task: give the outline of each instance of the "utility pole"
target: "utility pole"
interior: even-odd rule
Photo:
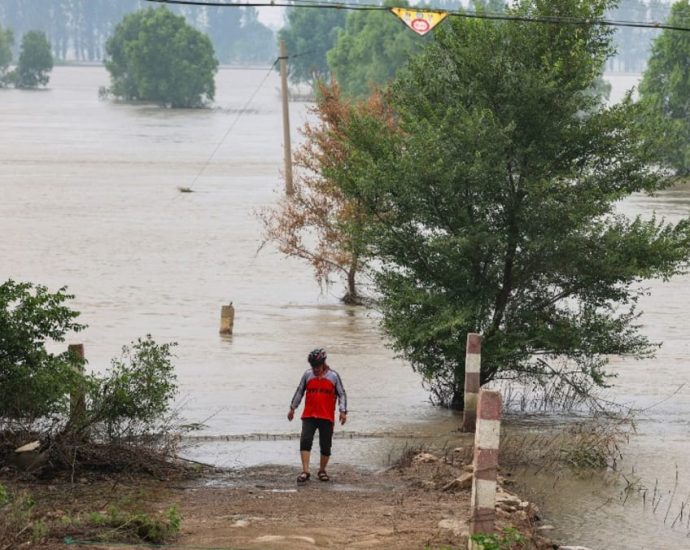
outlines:
[[[288,197],[294,195],[294,190],[292,172],[291,146],[288,101],[287,72],[287,56],[284,41],[280,40],[280,55],[279,59],[280,63],[281,87],[283,122],[284,146],[285,182],[285,190]]]

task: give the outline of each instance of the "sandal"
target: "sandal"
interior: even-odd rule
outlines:
[[[329,476],[328,475],[325,471],[319,471],[317,475],[318,479],[323,482],[326,482],[330,480]]]
[[[310,473],[308,472],[302,472],[297,478],[297,482],[300,483],[304,483],[310,479]]]

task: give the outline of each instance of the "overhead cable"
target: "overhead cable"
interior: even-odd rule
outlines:
[[[594,25],[641,28],[690,32],[690,26],[671,25],[658,22],[631,21],[594,18],[580,18],[561,16],[541,16],[513,15],[494,12],[483,12],[436,10],[430,7],[415,7],[406,6],[405,9],[417,9],[421,12],[430,12],[445,13],[452,17],[493,20],[551,24],[580,25]],[[345,2],[336,2],[330,3],[305,0],[260,2],[223,2],[211,0],[147,0],[145,1],[163,4],[238,8],[247,7],[277,7],[323,9],[340,9],[352,11],[390,11],[391,7],[387,6],[366,4],[349,4]]]

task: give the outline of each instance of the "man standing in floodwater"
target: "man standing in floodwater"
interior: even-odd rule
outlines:
[[[326,467],[330,458],[335,418],[336,398],[338,403],[340,424],[344,425],[347,418],[347,397],[340,377],[337,372],[331,369],[326,362],[327,355],[325,349],[319,348],[309,353],[308,361],[311,366],[303,375],[293,397],[287,417],[290,422],[294,417],[294,413],[306,391],[305,407],[302,416],[302,429],[300,441],[300,452],[303,471],[297,478],[297,483],[304,483],[310,479],[310,457],[313,440],[316,430],[319,430],[320,461],[319,470],[317,476],[320,481],[329,481],[329,477],[326,471]]]

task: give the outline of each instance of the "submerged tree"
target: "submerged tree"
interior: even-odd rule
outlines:
[[[686,269],[690,252],[689,220],[673,225],[656,219],[628,218],[617,213],[614,204],[634,192],[662,190],[670,182],[655,171],[637,124],[638,107],[628,102],[605,109],[591,89],[611,51],[609,29],[590,23],[603,15],[609,0],[522,0],[507,11],[515,16],[581,19],[583,24],[558,24],[454,18],[435,33],[435,41],[403,71],[391,89],[390,103],[398,126],[395,131],[375,117],[357,114],[341,129],[348,153],[347,169],[333,175],[346,196],[367,208],[367,241],[381,266],[376,277],[384,328],[396,349],[422,374],[438,402],[461,409],[467,332],[480,332],[483,337],[481,383],[503,378],[541,380],[557,377],[581,393],[607,382],[607,356],[626,354],[639,357],[653,353],[654,345],[638,330],[636,303],[643,290],[638,283],[650,277],[667,278]]]
[[[30,31],[23,35],[21,45],[21,49],[17,67],[13,74],[13,80],[16,86],[20,88],[35,88],[40,85],[45,86],[49,80],[49,73],[53,67],[53,58],[50,44],[44,33],[40,31]]]
[[[640,97],[645,109],[645,122],[649,139],[663,163],[683,175],[690,175],[690,33],[666,29],[654,42],[651,56],[640,87]],[[690,1],[682,0],[673,4],[668,25],[690,27]]]
[[[346,279],[346,292],[341,301],[350,304],[361,304],[362,296],[358,289],[358,277],[366,271],[365,257],[367,246],[362,233],[367,220],[358,197],[347,197],[334,182],[334,177],[345,177],[350,158],[346,143],[341,139],[342,133],[352,116],[371,116],[385,124],[392,124],[379,94],[374,94],[366,101],[350,103],[342,99],[337,85],[330,87],[322,85],[314,113],[318,121],[316,125],[307,123],[302,131],[306,139],[304,144],[294,157],[295,166],[299,172],[294,185],[294,193],[284,198],[275,209],[265,210],[261,214],[265,227],[265,240],[275,242],[284,254],[304,259],[312,265],[317,281],[322,285],[328,285],[333,274],[340,274]]]
[[[218,67],[210,39],[204,34],[187,24],[183,17],[175,15],[163,6],[157,9],[149,8],[127,15],[116,28],[106,45],[106,69],[110,72],[112,85],[110,92],[117,97],[129,100],[150,101],[161,105],[175,107],[197,107],[214,98],[215,90],[214,76]]]

